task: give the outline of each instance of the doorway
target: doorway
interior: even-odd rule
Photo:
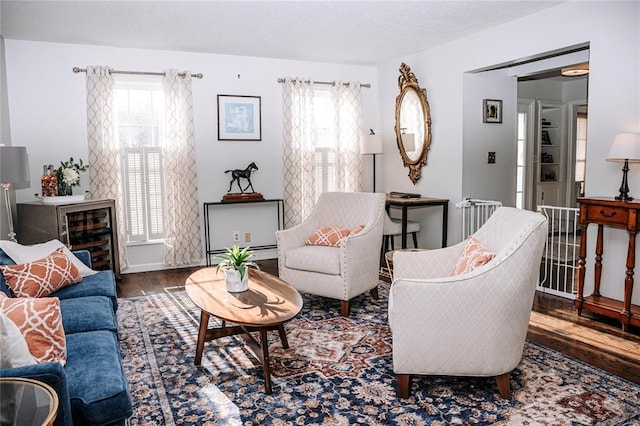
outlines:
[[[536,210],[539,205],[548,205],[562,207],[576,207],[576,198],[584,193],[587,182],[585,181],[588,117],[588,74],[577,77],[561,76],[562,67],[518,79],[518,164],[518,169],[524,167],[524,173],[516,175],[517,183],[522,182],[522,187],[517,186],[516,200],[521,199],[521,208]],[[520,164],[521,155],[525,157],[524,165]],[[588,67],[588,62],[582,66]]]

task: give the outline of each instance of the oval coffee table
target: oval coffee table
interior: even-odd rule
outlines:
[[[194,365],[200,365],[205,342],[223,337],[241,334],[262,364],[265,378],[265,394],[272,394],[268,348],[267,331],[277,329],[284,349],[289,348],[283,324],[294,318],[302,310],[303,302],[299,292],[284,281],[270,274],[254,269],[249,269],[249,289],[243,292],[233,293],[227,291],[223,272],[216,273],[215,266],[196,271],[187,278],[185,285],[187,295],[201,310],[200,321]],[[222,327],[208,328],[210,314],[222,320]],[[259,342],[248,333],[258,331],[260,335]],[[233,326],[227,326],[227,322],[233,323]]]

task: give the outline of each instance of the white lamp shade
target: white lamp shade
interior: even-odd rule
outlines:
[[[20,183],[29,182],[30,178],[28,157],[26,147],[4,146],[0,146],[0,183]]]
[[[640,133],[619,133],[614,139],[607,157],[607,161],[615,161],[622,162],[626,160],[630,162],[640,162]]]
[[[410,152],[415,151],[415,134],[411,133],[406,133],[408,134],[402,134],[401,137],[402,142],[405,152]]]
[[[383,146],[382,136],[374,134],[372,135],[362,135],[360,143],[361,154],[380,154],[384,151],[382,150]]]

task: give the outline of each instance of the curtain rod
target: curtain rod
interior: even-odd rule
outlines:
[[[327,85],[335,86],[336,83],[334,82],[314,81],[313,82],[314,84]],[[360,86],[366,88],[370,88],[372,84],[368,83],[363,83],[365,84],[360,84]],[[278,83],[284,83],[286,79],[282,78],[278,78]],[[348,81],[347,83],[343,83],[343,85],[348,86],[350,86],[349,85]],[[306,84],[310,82],[310,80],[305,80]]]
[[[133,71],[111,70],[108,72],[111,74],[120,74],[143,75],[154,75],[163,76],[166,74],[163,72],[151,72]],[[88,70],[81,68],[77,67],[73,67],[72,71],[75,73],[85,72]],[[202,79],[204,74],[198,73],[196,74],[191,74],[191,77]],[[183,73],[178,73],[179,76],[183,77],[186,75],[184,71]]]

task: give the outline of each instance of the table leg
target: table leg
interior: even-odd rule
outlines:
[[[200,365],[206,337],[208,324],[210,315],[206,311],[201,311],[201,315],[197,342],[196,353],[194,361],[194,365]]]
[[[407,205],[403,205],[402,208],[402,229],[401,244],[401,248],[406,250],[407,246],[407,223],[408,219],[407,217],[408,213],[408,209]]]
[[[626,274],[624,282],[624,307],[621,313],[622,327],[623,331],[627,331],[631,316],[631,304],[632,292],[634,284],[635,253],[636,243],[636,231],[628,231],[629,237],[626,264]]]
[[[278,326],[278,331],[281,341],[283,349],[288,349],[289,347],[288,341],[286,336],[286,332],[283,325],[279,325],[281,326]]]
[[[600,286],[602,273],[603,237],[603,232],[604,224],[598,224],[597,232],[596,247],[596,252],[594,270],[594,286],[593,297],[600,297]]]
[[[584,286],[586,271],[586,255],[587,233],[587,224],[581,224],[581,230],[579,251],[578,266],[578,283],[577,296],[574,302],[577,309],[578,316],[581,316],[584,299]]]
[[[446,204],[443,204],[443,210],[442,231],[442,246],[443,248],[447,247],[447,242],[448,220],[448,203],[444,203]]]
[[[270,373],[270,362],[268,350],[267,330],[261,327],[260,332],[260,344],[262,352],[262,356],[263,368],[265,384],[265,394],[272,394],[271,380]]]

